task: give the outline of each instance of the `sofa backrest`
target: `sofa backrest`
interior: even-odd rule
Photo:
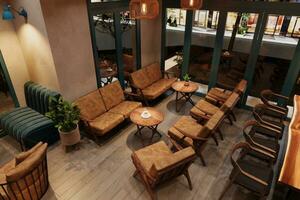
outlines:
[[[60,96],[60,94],[54,91],[52,91],[40,85],[30,81],[24,84],[24,90],[26,102],[27,106],[33,109],[42,114],[44,114],[49,111],[49,98],[52,97],[59,98]]]
[[[125,99],[124,93],[119,81],[114,81],[114,82],[103,87],[99,89],[99,91],[101,95],[105,105],[106,109],[108,110],[124,101]]]
[[[147,74],[147,75],[152,82],[155,82],[161,79],[162,77],[161,69],[159,63],[155,62],[157,63],[153,63],[145,67]]]
[[[107,111],[101,95],[100,94],[98,90],[96,90],[92,92],[87,94],[87,95],[81,97],[74,102],[78,107],[80,109],[80,113],[81,117],[87,120],[92,120],[99,116]]]
[[[243,79],[244,80],[242,80],[238,83],[234,89],[234,92],[239,93],[237,94],[241,95],[246,91],[247,85],[247,81]]]
[[[140,89],[144,89],[153,83],[153,81],[148,77],[147,73],[146,68],[142,68],[142,69],[136,71],[130,74],[130,78],[131,84],[132,84],[136,87]]]

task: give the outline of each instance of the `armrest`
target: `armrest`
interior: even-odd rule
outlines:
[[[126,91],[123,91],[126,98],[127,100],[129,97],[130,100],[134,100],[134,96],[136,98],[140,98],[140,95],[130,92]]]
[[[184,135],[186,137],[188,137],[194,140],[199,140],[206,141],[209,139],[207,138],[203,138],[198,136],[194,136],[181,130],[174,126],[174,128]]]
[[[268,185],[268,183],[250,174],[246,172],[239,167],[241,171],[242,174],[253,180],[258,183],[263,185],[266,186]]]
[[[172,155],[167,157],[163,157],[157,160],[155,160],[154,165],[157,171],[161,171],[173,166],[176,167],[177,163],[181,165],[187,162],[190,162],[195,159],[196,155],[195,152],[192,147],[188,147],[179,151],[178,151]]]

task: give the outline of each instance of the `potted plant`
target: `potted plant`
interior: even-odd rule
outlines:
[[[53,120],[55,124],[55,127],[58,128],[62,145],[65,146],[71,146],[76,144],[79,143],[80,139],[80,134],[79,127],[78,127],[80,111],[78,107],[67,101],[63,100],[62,96],[58,99],[53,97],[49,99],[49,112],[46,113],[46,116]]]
[[[184,86],[189,86],[189,82],[191,79],[191,77],[187,74],[186,73],[183,77],[183,79],[185,82]]]

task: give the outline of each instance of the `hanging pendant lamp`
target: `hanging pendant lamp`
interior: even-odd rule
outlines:
[[[129,8],[130,6],[130,12],[131,18],[136,19],[153,19],[157,17],[159,13],[159,4],[157,0],[131,0],[130,3]]]
[[[181,0],[181,8],[189,10],[198,10],[202,7],[203,1],[204,0]]]

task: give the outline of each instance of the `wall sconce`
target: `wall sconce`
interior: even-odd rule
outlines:
[[[28,19],[28,14],[26,10],[22,7],[18,10],[17,10],[10,6],[12,5],[4,5],[3,8],[2,19],[5,20],[13,20],[15,18],[12,11],[13,11],[17,13],[21,16],[23,16],[25,20],[25,23],[27,23]]]
[[[130,6],[130,12],[131,18],[136,19],[153,19],[157,17],[159,13],[159,4],[157,0],[131,0],[130,3],[129,8]]]
[[[197,10],[201,8],[203,3],[203,0],[181,0],[181,8],[189,10]]]

